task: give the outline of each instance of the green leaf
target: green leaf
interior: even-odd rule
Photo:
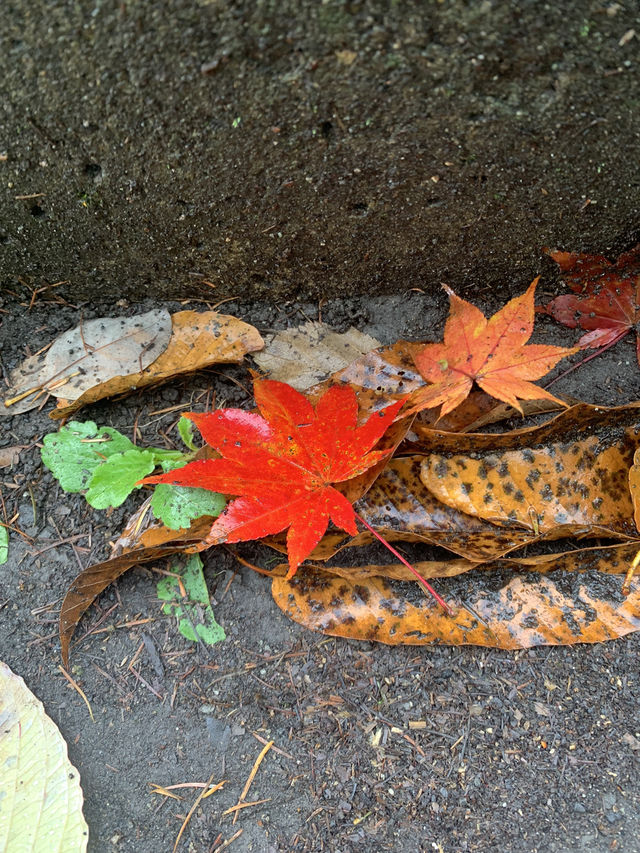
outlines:
[[[210,646],[226,638],[224,630],[216,621],[210,605],[209,596],[202,569],[202,562],[198,554],[180,557],[171,567],[173,573],[180,576],[186,595],[182,598],[179,581],[173,577],[163,578],[157,585],[158,598],[166,602],[161,610],[167,615],[174,615],[178,620],[178,629],[182,636],[193,642],[200,640]]]
[[[153,450],[140,450],[135,448],[111,457],[97,468],[89,481],[86,499],[89,504],[96,509],[103,509],[120,506],[135,488],[139,488],[136,483],[150,473],[157,466]]]
[[[182,415],[178,422],[178,431],[182,440],[186,447],[195,452],[197,448],[194,441],[193,422],[183,416]]]
[[[8,530],[5,526],[0,526],[0,565],[6,563],[8,559],[8,550],[9,537]]]
[[[170,452],[176,454],[174,457],[167,457],[157,460],[164,472],[167,472],[183,466],[193,459],[193,454],[191,453],[186,454],[174,451]]]
[[[164,471],[168,471],[178,467],[181,467],[191,460],[193,454],[186,454],[180,451],[170,450],[152,447],[145,448],[153,454],[154,460],[156,465],[160,465]]]
[[[0,741],[0,850],[39,853],[53,851],[85,853],[88,839],[88,828],[82,814],[83,797],[78,772],[69,762],[66,744],[54,723],[45,713],[42,703],[29,691],[23,680],[0,661],[0,718],[2,722]]]
[[[95,471],[110,457],[135,448],[132,442],[116,430],[110,427],[98,428],[93,421],[82,422],[71,422],[56,433],[50,433],[44,437],[41,454],[42,462],[59,482],[64,491],[73,493],[81,491],[86,488]]]
[[[138,448],[127,438],[111,427],[97,427],[93,421],[69,423],[58,432],[47,435],[43,438],[42,460],[66,492],[77,492],[87,489],[86,498],[89,504],[97,509],[120,506],[136,486],[137,482],[159,465],[166,471],[184,465],[193,455],[161,448]],[[192,517],[205,514],[206,510]]]
[[[151,503],[151,507],[156,518],[160,519],[165,526],[173,530],[188,528],[192,521],[204,515],[216,517],[221,513],[227,503],[223,496],[205,489],[199,488],[175,486],[167,484],[158,484],[155,488]]]

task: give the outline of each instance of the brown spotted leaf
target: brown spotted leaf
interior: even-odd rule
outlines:
[[[537,539],[530,531],[497,527],[489,522],[467,515],[436,500],[420,480],[421,456],[393,458],[375,481],[369,490],[354,507],[359,515],[388,541],[422,542],[442,547],[475,562],[492,560]],[[370,532],[364,531],[347,540],[343,534],[331,529],[323,538],[308,559],[324,561],[345,549],[371,544],[374,540]],[[282,553],[286,552],[285,541],[271,538],[265,542]]]
[[[357,512],[389,541],[419,541],[443,547],[462,557],[478,562],[497,559],[541,539],[551,540],[571,536],[604,535],[620,539],[637,537],[628,485],[628,472],[637,439],[635,423],[640,421],[640,403],[609,409],[582,404],[572,407],[543,425],[499,434],[457,434],[431,429],[422,429],[420,442],[421,454],[393,458],[356,505]],[[555,458],[551,455],[564,440],[593,454],[596,439],[600,451],[605,451],[606,469],[596,465],[601,481],[591,487],[599,491],[613,489],[616,500],[594,497],[595,506],[579,506],[572,520],[559,524],[548,520],[550,500],[530,503],[514,500],[520,512],[513,516],[511,505],[487,510],[484,502],[477,508],[471,499],[482,480],[478,479],[482,460],[494,453],[502,460],[502,454],[514,454],[518,462],[517,473],[535,484],[536,472],[526,460],[531,458],[552,459],[554,477],[567,476],[555,469]],[[345,543],[345,536],[330,530],[310,556],[314,560],[327,560],[345,547],[355,547],[372,542],[370,534],[364,532]],[[467,464],[476,480],[454,477],[453,496],[449,492],[449,477],[439,485],[435,465],[448,472],[451,459]],[[581,467],[580,456],[571,451],[566,466]],[[593,455],[586,457],[584,471],[578,471],[583,477],[596,475],[586,469]],[[566,496],[545,490],[543,494],[559,502]],[[282,552],[283,544],[269,539],[268,543]],[[421,478],[421,471],[426,471],[428,489]],[[578,494],[582,495],[583,486],[577,485]],[[522,458],[528,467],[522,472]],[[615,492],[618,482],[624,487]],[[471,483],[471,493],[464,484]]]
[[[631,428],[637,423],[640,427],[640,402],[634,402],[617,407],[596,406],[584,403],[576,403],[552,418],[540,424],[497,433],[467,432],[462,434],[423,425],[415,421],[412,430],[419,435],[419,440],[413,444],[414,451],[426,455],[434,452],[443,454],[472,453],[487,450],[511,449],[554,441],[564,434],[577,435],[586,434],[595,429]]]
[[[354,506],[358,514],[388,541],[422,542],[444,548],[474,562],[484,562],[493,560],[541,539],[534,532],[517,526],[498,526],[481,518],[468,515],[436,499],[419,479],[423,456],[394,457],[378,477],[364,497]],[[331,530],[324,537],[308,558],[312,560],[325,561],[344,549],[370,544],[375,540],[366,530],[347,540],[341,533]],[[286,552],[285,542],[270,538],[266,543],[282,553]]]
[[[561,553],[536,555],[531,556],[507,558],[496,563],[497,568],[508,567],[514,570],[531,571],[542,573],[556,572],[560,574],[564,572],[595,572],[620,575],[626,573],[637,552],[640,545],[640,541],[634,540],[607,546],[571,549]]]
[[[461,453],[437,452],[436,446],[453,447],[450,436],[432,436],[431,450],[422,462],[420,478],[434,497],[451,508],[499,526],[520,528],[552,539],[573,535],[606,535],[618,537],[637,537],[628,477],[636,448],[640,442],[639,408],[635,405],[606,410],[582,405],[574,407],[541,427],[496,436],[484,435],[461,436],[457,446]]]
[[[640,450],[636,450],[634,454],[633,463],[629,470],[629,485],[634,511],[634,520],[637,530],[640,531]]]
[[[526,648],[534,646],[600,642],[622,636],[640,628],[640,586],[636,580],[626,598],[621,591],[621,581],[617,574],[589,569],[585,571],[554,571],[541,575],[535,572],[514,572],[512,566],[495,565],[489,570],[479,568],[446,580],[446,598],[460,604],[452,619],[420,594],[418,585],[366,574],[359,578],[356,569],[351,576],[341,577],[323,570],[304,567],[290,583],[279,576],[272,581],[272,594],[279,607],[297,623],[330,635],[392,644],[422,645],[434,643],[453,645],[480,645],[508,649]],[[600,568],[597,556],[590,564]],[[628,544],[625,558],[634,550]]]
[[[433,579],[454,577],[473,570],[507,570],[513,572],[536,572],[542,574],[553,572],[580,572],[595,571],[610,574],[626,574],[640,546],[640,539],[608,546],[571,549],[563,552],[501,558],[490,562],[479,563],[461,558],[436,561],[417,561],[412,564],[424,579]],[[357,566],[323,566],[321,571],[354,581],[362,582],[372,577],[377,577],[414,583],[415,578],[405,565],[397,563]],[[272,577],[286,576],[287,564],[276,565],[270,573]],[[310,569],[315,567],[306,565]]]
[[[322,571],[334,576],[364,582],[373,577],[381,577],[389,579],[411,582],[415,582],[415,577],[405,565],[398,563],[358,566],[323,566]],[[411,563],[424,579],[451,577],[475,569],[480,565],[489,566],[493,563],[481,564],[461,558],[440,561],[422,561]],[[287,565],[282,563],[275,566],[269,574],[273,577],[285,577]],[[312,569],[316,567],[307,564],[306,568]]]
[[[362,518],[389,540],[420,541],[443,547],[471,560],[484,561],[495,558],[532,541],[536,537],[532,532],[516,528],[499,528],[481,518],[475,518],[434,498],[420,479],[422,456],[393,458],[361,501],[355,507]],[[371,541],[360,534],[361,541]]]
[[[485,411],[473,421],[465,425],[459,432],[476,432],[481,431],[483,427],[517,417],[520,413],[506,403],[496,404],[487,394],[486,399],[492,404],[487,406]],[[551,413],[556,413],[565,407],[551,401],[543,400],[526,400],[521,403],[524,418]],[[579,400],[564,395],[564,403],[577,404]],[[455,410],[456,414],[465,408],[465,404],[472,400],[473,392],[468,399]],[[440,428],[440,422],[437,427]]]

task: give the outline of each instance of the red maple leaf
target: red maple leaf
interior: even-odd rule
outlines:
[[[213,525],[207,539],[210,544],[258,539],[288,529],[287,546],[291,577],[324,535],[330,520],[351,535],[357,535],[356,516],[350,501],[330,484],[343,482],[358,476],[389,455],[391,450],[372,450],[392,422],[404,401],[399,401],[371,415],[365,423],[358,427],[358,403],[354,390],[347,386],[331,386],[313,406],[305,396],[287,384],[270,380],[257,380],[254,385],[254,394],[260,414],[237,409],[223,409],[202,414],[189,413],[185,415],[198,427],[205,441],[219,452],[222,458],[197,461],[162,475],[146,478],[143,483],[165,483],[203,488],[238,497],[230,503]]]
[[[477,307],[458,297],[448,286],[444,287],[450,298],[450,313],[445,326],[443,343],[427,344],[414,355],[415,364],[423,377],[431,384],[414,392],[411,396],[406,413],[410,414],[442,404],[441,417],[453,410],[467,397],[475,381],[488,394],[509,404],[523,412],[517,400],[546,399],[563,403],[547,391],[533,384],[530,380],[542,377],[562,358],[577,351],[554,346],[526,344],[532,333],[534,322],[534,295],[537,277],[524,294],[511,300],[488,320]]]
[[[640,244],[621,256],[613,263],[603,256],[556,251],[547,252],[558,265],[565,281],[574,293],[558,296],[543,309],[562,324],[570,328],[581,328],[587,332],[577,343],[582,348],[610,347],[633,329],[640,318]],[[637,358],[640,365],[640,336],[638,336],[636,347]]]
[[[269,380],[255,380],[254,395],[260,415],[237,409],[223,409],[203,414],[185,413],[199,429],[204,440],[219,452],[222,458],[194,461],[179,469],[142,480],[140,484],[166,483],[203,488],[238,497],[230,503],[214,523],[206,539],[207,544],[253,540],[287,530],[287,545],[290,579],[324,535],[330,520],[351,535],[357,535],[357,519],[411,570],[422,587],[452,616],[449,606],[412,566],[373,528],[355,512],[349,500],[331,484],[352,480],[389,456],[393,449],[373,450],[405,402],[404,398],[372,414],[364,424],[358,426],[358,401],[354,390],[348,386],[331,386],[313,405],[304,395],[285,383]]]

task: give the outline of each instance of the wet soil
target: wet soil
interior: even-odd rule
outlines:
[[[539,267],[541,246],[616,253],[640,239],[637,117],[639,104],[638,45],[640,17],[636,0],[572,0],[568,2],[473,0],[382,2],[375,0],[179,0],[170,3],[14,0],[4,4],[0,43],[0,181],[0,286],[14,288],[18,275],[38,287],[64,281],[60,291],[72,299],[210,296],[259,299],[336,297],[360,293],[403,293],[416,286],[433,293],[442,281],[511,293],[521,271],[531,279]]]
[[[479,851],[640,851],[640,756],[634,745],[640,737],[640,641],[637,635],[599,645],[510,652],[468,647],[393,647],[333,639],[310,632],[289,621],[272,601],[268,580],[241,566],[222,547],[205,553],[206,575],[215,613],[229,638],[212,648],[191,645],[178,634],[173,620],[162,615],[155,588],[159,576],[148,568],[131,570],[99,598],[79,627],[72,651],[72,673],[90,702],[96,722],[60,672],[57,614],[65,590],[80,568],[103,558],[142,495],[111,513],[93,511],[80,496],[64,494],[41,464],[37,443],[56,426],[44,410],[6,419],[0,445],[24,445],[18,464],[1,472],[4,512],[26,536],[11,535],[9,562],[0,568],[0,657],[23,677],[61,729],[82,779],[92,853],[153,853],[170,850],[199,789],[178,789],[184,800],[166,800],[150,793],[150,785],[228,780],[194,812],[178,849],[201,853],[221,849],[267,853]],[[78,416],[117,428],[147,445],[175,438],[176,411],[161,413],[168,407],[204,407],[206,400],[245,405],[246,365],[211,370],[166,386],[88,408]],[[406,297],[338,299],[322,307],[323,318],[341,330],[353,323],[387,344],[402,336],[420,340],[439,334],[446,314],[446,300],[415,292]],[[2,365],[5,371],[47,342],[58,332],[94,316],[144,310],[151,303],[64,305],[41,293],[29,310],[30,292],[25,288],[23,298],[3,302]],[[560,381],[553,389],[591,402],[614,404],[640,398],[640,377],[631,337]],[[232,303],[223,308],[268,331],[317,318],[316,303]],[[262,802],[239,811],[236,823],[221,813],[235,805],[264,742],[273,740],[246,799]],[[569,345],[576,336],[539,317],[536,340]],[[259,546],[245,545],[241,554],[266,566],[274,554]],[[488,313],[499,306],[491,296],[480,305]]]

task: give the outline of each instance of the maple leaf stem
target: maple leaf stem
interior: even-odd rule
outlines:
[[[424,591],[435,599],[436,601],[449,616],[453,616],[454,614],[451,608],[437,592],[401,554],[383,537],[357,513],[355,513],[357,520],[368,530],[398,559],[411,571]]]
[[[573,365],[563,372],[546,383],[542,383],[543,388],[547,389],[552,385],[572,372],[603,353],[607,350],[615,345],[624,335],[621,336],[599,348],[590,355]]]

